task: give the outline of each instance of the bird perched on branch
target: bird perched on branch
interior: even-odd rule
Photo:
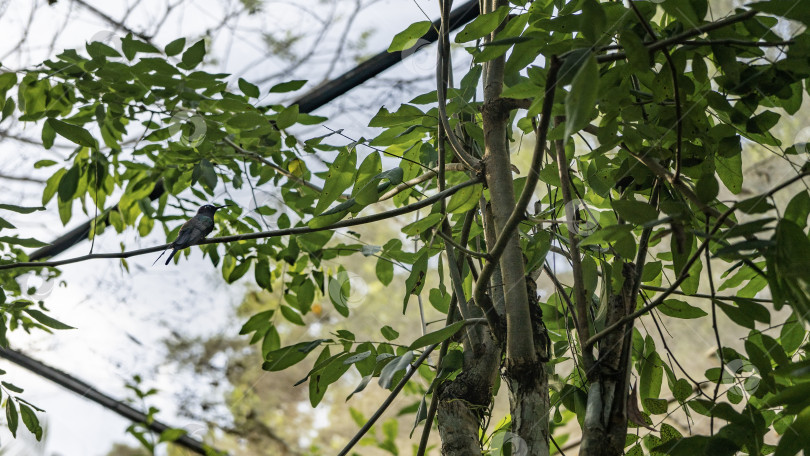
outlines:
[[[181,228],[176,238],[168,247],[173,249],[165,264],[168,265],[171,260],[178,251],[198,243],[211,233],[214,227],[214,215],[217,210],[227,206],[225,205],[220,206],[212,205],[203,205],[198,210],[197,214],[186,222]],[[165,249],[158,258],[159,260],[165,252]]]

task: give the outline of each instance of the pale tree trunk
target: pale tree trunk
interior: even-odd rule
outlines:
[[[518,240],[517,234],[513,232],[499,260],[503,287],[506,322],[506,357],[505,376],[509,386],[512,421],[512,432],[517,438],[510,439],[515,449],[533,455],[547,455],[549,451],[548,440],[548,393],[547,380],[543,366],[539,359],[535,338],[536,329],[540,323],[532,315],[526,281],[523,255]],[[482,111],[485,146],[485,175],[490,192],[492,213],[496,233],[499,237],[516,206],[507,136],[510,104],[500,97],[503,85],[505,57],[501,56],[484,64],[484,100]],[[482,13],[491,13],[508,2],[501,0],[486,0]],[[492,41],[498,29],[487,39]]]

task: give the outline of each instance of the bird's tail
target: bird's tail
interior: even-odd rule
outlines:
[[[171,253],[167,259],[165,263],[167,266],[177,252],[179,250],[177,249],[173,249]]]
[[[152,266],[154,266],[159,259],[164,255],[166,250],[164,249],[161,253],[159,257],[154,261]]]

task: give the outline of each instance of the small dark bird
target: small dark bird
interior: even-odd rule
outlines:
[[[165,264],[168,265],[171,260],[178,251],[198,243],[211,233],[214,227],[214,215],[217,210],[227,206],[204,205],[199,208],[197,214],[186,222],[181,228],[176,239],[168,246],[173,249]]]

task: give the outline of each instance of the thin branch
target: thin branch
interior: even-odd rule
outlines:
[[[197,245],[216,244],[289,235],[297,235],[365,224],[395,217],[426,207],[451,195],[464,188],[479,183],[481,179],[473,179],[449,188],[443,192],[438,193],[421,201],[392,210],[357,218],[340,221],[328,226],[313,228],[306,226],[302,226],[283,229],[203,239]],[[0,265],[0,270],[30,267],[36,268],[45,267],[52,267],[80,262],[92,259],[119,259],[161,251],[167,249],[171,244],[164,245],[129,251],[114,253],[91,254],[63,260],[46,262],[33,262],[13,263]]]
[[[678,72],[672,59],[669,49],[666,46],[661,49],[667,62],[673,83],[673,93],[675,101],[676,117],[676,131],[677,137],[676,148],[674,181],[680,181],[682,154],[683,117],[681,102],[680,91],[678,77]],[[640,23],[653,40],[652,44],[659,39],[650,25],[638,9],[633,0],[629,0],[629,4],[638,18]]]
[[[576,233],[575,222],[576,217],[575,210],[572,204],[570,173],[564,145],[561,140],[556,140],[555,144],[557,165],[561,182],[561,187],[567,226],[571,262],[574,278],[574,303],[576,307],[576,321],[577,331],[582,347],[582,353],[585,372],[590,372],[594,362],[593,353],[589,351],[591,346],[584,343],[590,339],[590,330],[588,320],[588,304],[583,282],[583,272]]]
[[[449,62],[450,62],[449,45],[449,36],[448,17],[450,13],[451,1],[447,0],[441,0],[440,5],[441,11],[438,44],[436,77],[437,81],[437,90],[439,119],[448,140],[455,155],[468,169],[473,170],[477,168],[479,161],[470,155],[465,149],[461,142],[450,127],[446,110]]]
[[[439,344],[429,345],[422,354],[405,374],[401,380],[391,392],[386,399],[364,425],[338,454],[338,456],[345,456],[360,440],[370,429],[383,414],[407,383],[420,366],[427,358],[430,354]]]
[[[741,298],[734,296],[725,296],[717,295],[713,296],[708,294],[694,293],[696,294],[688,294],[677,290],[670,293],[672,294],[705,299],[713,299],[729,301],[733,301],[741,299],[748,301],[762,303],[773,303],[773,299],[761,298]],[[641,285],[640,288],[644,290],[659,292],[664,292],[668,290],[667,288],[648,285]]]
[[[455,241],[451,236],[438,229],[434,232],[451,246],[456,249],[467,255],[478,258],[491,259],[490,254],[474,251],[462,246]]]
[[[137,37],[150,44],[153,44],[150,37],[142,33],[137,32],[128,27],[121,21],[116,20],[110,16],[84,1],[85,0],[73,0],[86,9],[117,28],[133,35],[133,36]]]
[[[720,359],[720,378],[715,386],[712,399],[712,403],[716,403],[723,374],[725,366],[724,354],[717,321],[717,305],[715,299],[716,293],[711,266],[711,256],[708,248],[705,252],[705,262],[707,270],[707,275],[710,288],[712,311],[712,326],[718,349],[718,355]],[[713,412],[710,421],[710,435],[714,435],[714,415]],[[706,229],[708,233],[710,221],[707,215],[706,222]]]
[[[754,41],[754,42],[735,39],[708,39],[706,40],[687,40],[679,43],[683,45],[694,46],[706,46],[710,45],[727,46],[756,47],[772,47],[789,46],[795,44],[795,40],[777,41]]]
[[[395,195],[405,190],[413,187],[430,179],[438,174],[439,167],[431,169],[412,179],[401,183],[392,189],[380,196],[379,201],[389,199]],[[444,166],[444,171],[463,171],[467,169],[462,163],[449,163]]]
[[[679,44],[690,38],[739,22],[752,18],[758,13],[754,10],[750,10],[743,13],[733,15],[721,20],[696,27],[695,28],[669,38],[658,41],[646,47],[650,53],[673,45]],[[622,60],[626,60],[626,54],[622,52],[610,54],[597,57],[597,63],[604,63]]]
[[[260,162],[276,171],[292,181],[309,188],[319,193],[323,192],[323,188],[320,187],[299,177],[279,166],[274,164],[263,157],[255,153],[242,148],[230,139],[226,137],[222,140],[224,142],[235,150],[240,154],[246,157]],[[346,195],[340,195],[337,199],[346,200],[350,197]]]
[[[29,183],[44,184],[47,182],[44,180],[28,177],[17,176],[9,175],[2,173],[0,173],[0,179],[10,180],[15,181],[25,182]]]
[[[438,385],[434,384],[440,379],[437,368],[437,375],[434,379],[432,384],[428,392],[432,389],[433,393],[425,421],[419,447],[416,456],[424,456],[426,451],[433,421],[437,412],[439,396],[437,389]],[[457,297],[453,293],[446,319],[445,326],[452,324],[455,317],[455,312],[457,309]],[[446,339],[442,342],[436,365],[440,367],[443,359],[446,355],[449,348],[450,339]]]
[[[349,452],[370,429],[390,405],[407,383],[412,376],[417,372],[419,367],[440,343],[429,345],[422,354],[414,363],[411,367],[381,405],[369,419],[367,422],[338,454],[338,456],[345,456]],[[483,318],[465,319],[464,326],[479,324],[485,324],[488,322]]]

